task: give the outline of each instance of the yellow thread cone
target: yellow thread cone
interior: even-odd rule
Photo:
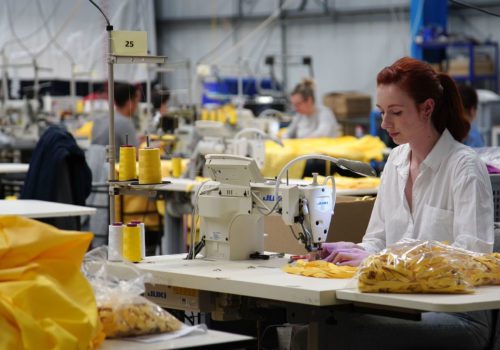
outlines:
[[[141,234],[140,227],[136,224],[129,223],[123,229],[123,257],[131,262],[137,262],[141,261]]]
[[[119,177],[119,181],[126,181],[138,178],[137,177],[136,160],[136,148],[132,146],[120,146]]]
[[[202,120],[209,120],[210,116],[209,111],[206,109],[202,109],[201,114],[200,120],[201,119]]]
[[[173,157],[172,160],[172,176],[177,178],[181,176],[182,172],[182,159],[179,157]]]
[[[160,149],[156,148],[144,148],[139,150],[139,184],[154,184],[161,183],[161,172],[160,153]]]

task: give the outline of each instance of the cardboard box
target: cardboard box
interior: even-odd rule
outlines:
[[[328,242],[343,241],[361,242],[362,238],[366,231],[373,207],[375,199],[374,197],[337,196],[334,213],[330,226],[327,239]],[[269,216],[265,218],[265,233],[264,246],[266,251],[291,253],[294,254],[305,254],[306,250],[302,244],[295,240],[290,231],[279,216]],[[300,226],[296,225],[294,228],[296,232]]]
[[[466,76],[470,75],[470,68],[469,70],[470,63],[469,58],[463,57],[457,57],[449,61],[448,74],[452,76]],[[489,56],[485,55],[476,54],[474,62],[474,71],[475,75],[490,75],[494,74],[495,70],[493,64],[493,62]]]
[[[361,117],[365,117],[369,116],[371,109],[371,96],[357,92],[332,92],[324,95],[323,100],[324,105],[332,110],[337,118]]]

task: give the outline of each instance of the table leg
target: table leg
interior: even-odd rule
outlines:
[[[171,215],[168,208],[168,200],[165,200],[165,208],[164,229],[162,240],[162,248],[161,255],[182,253],[186,252],[186,248],[184,246],[182,230],[183,231],[182,216],[179,217]]]

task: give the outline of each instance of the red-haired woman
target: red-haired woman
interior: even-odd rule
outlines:
[[[325,259],[341,265],[358,265],[368,254],[375,253],[404,238],[445,241],[455,246],[482,253],[492,252],[494,235],[493,230],[493,204],[491,184],[485,166],[473,150],[461,143],[469,131],[470,124],[465,115],[456,84],[447,74],[435,72],[429,64],[406,57],[381,70],[377,77],[377,106],[382,114],[382,126],[398,146],[391,152],[383,172],[379,191],[365,236],[360,244],[347,242],[325,243],[323,253]],[[334,333],[339,337],[334,341],[343,349],[342,344],[352,348],[361,348],[370,344],[379,344],[383,349],[402,348],[431,348],[476,349],[485,348],[490,333],[491,311],[458,314],[436,313],[424,313],[421,322],[412,322],[365,315],[356,318],[340,313]],[[353,336],[343,336],[343,332],[349,333],[350,328]]]

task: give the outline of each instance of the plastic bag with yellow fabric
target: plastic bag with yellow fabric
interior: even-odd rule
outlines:
[[[435,241],[422,241],[410,239],[404,239],[376,254],[372,255],[363,261],[359,268],[358,281],[359,290],[363,292],[418,293],[473,293],[475,286],[500,284],[500,258],[494,254],[482,254],[470,251]]]
[[[92,234],[88,232],[64,231],[34,220],[12,216],[0,217],[0,349],[87,349],[97,345],[103,340],[98,338],[98,321],[96,304],[92,288],[80,271],[82,259],[92,239]]]
[[[93,287],[96,298],[98,312],[103,331],[108,338],[116,338],[176,331],[181,328],[182,323],[165,310],[141,296],[145,291],[145,282],[151,277],[130,263],[123,262],[118,265],[111,263],[107,260],[107,247],[99,247],[86,254],[83,271]]]

